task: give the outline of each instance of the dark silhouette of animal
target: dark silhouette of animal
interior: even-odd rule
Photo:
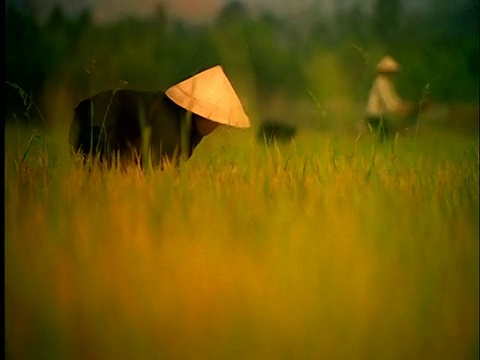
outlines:
[[[217,65],[170,87],[166,92],[160,91],[156,92],[125,89],[101,92],[80,102],[76,108],[70,129],[69,142],[73,152],[81,154],[85,157],[92,155],[109,164],[120,162],[122,166],[126,162],[139,160],[142,166],[143,155],[149,155],[153,167],[162,166],[165,160],[176,164],[181,157],[188,159],[203,138],[216,129],[220,124],[241,128],[248,128],[250,123],[236,94],[221,66]]]
[[[258,130],[257,137],[258,141],[263,142],[270,146],[274,141],[279,141],[284,142],[292,140],[295,136],[297,130],[295,126],[287,124],[278,120],[274,119],[267,119],[261,123]]]
[[[81,101],[75,109],[74,118],[70,129],[69,140],[72,150],[86,156],[90,154],[99,155],[100,160],[110,163],[114,162],[117,158],[122,161],[130,161],[141,155],[142,148],[145,138],[144,130],[150,129],[149,147],[153,165],[160,165],[161,161],[166,158],[174,163],[182,154],[189,158],[204,136],[197,130],[196,121],[199,115],[193,114],[191,124],[187,127],[187,110],[177,105],[162,92],[151,92],[122,89],[122,90],[102,92],[90,98]]]

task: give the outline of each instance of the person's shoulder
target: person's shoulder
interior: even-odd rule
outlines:
[[[382,85],[382,79],[378,76],[376,76],[373,81],[371,86],[372,90],[382,86],[381,83]]]
[[[392,83],[390,79],[386,76],[378,75],[375,80],[375,84],[380,87],[384,88],[385,87],[391,87],[392,85]]]
[[[390,81],[389,77],[382,74],[378,74],[376,77],[376,81],[381,82],[390,82]]]

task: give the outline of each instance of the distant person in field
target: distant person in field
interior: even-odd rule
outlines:
[[[100,160],[111,164],[119,160],[123,164],[133,160],[142,160],[141,156],[142,152],[148,151],[154,167],[162,166],[165,161],[175,164],[181,156],[189,159],[204,136],[210,135],[220,124],[240,128],[250,128],[250,123],[241,103],[221,66],[217,65],[199,73],[163,91],[154,92],[123,89],[102,92],[80,102],[76,108],[72,124],[70,128],[69,141],[73,151],[86,157],[90,154],[99,156]]]
[[[406,101],[402,100],[395,90],[392,79],[400,70],[399,64],[391,57],[387,55],[378,64],[376,68],[377,75],[370,90],[366,111],[366,121],[368,125],[379,137],[380,141],[383,141],[397,131],[401,125],[409,122],[418,112],[418,107],[414,106]]]

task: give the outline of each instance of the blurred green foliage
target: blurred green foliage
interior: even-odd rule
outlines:
[[[332,96],[349,96],[359,102],[365,102],[376,62],[387,52],[400,62],[403,70],[398,79],[399,92],[408,100],[418,101],[426,84],[430,83],[430,96],[436,100],[445,102],[466,101],[478,101],[478,2],[468,1],[466,7],[453,12],[444,8],[422,14],[404,14],[398,2],[392,2],[389,7],[378,7],[373,15],[362,14],[357,7],[337,13],[333,27],[320,18],[309,27],[298,22],[298,18],[281,18],[268,14],[254,16],[239,2],[228,3],[213,22],[193,25],[168,16],[166,9],[160,5],[150,18],[125,17],[109,24],[96,24],[89,9],[76,16],[67,16],[59,6],[55,8],[46,21],[40,22],[34,13],[23,12],[8,5],[6,15],[6,80],[19,86],[32,96],[42,110],[50,104],[42,97],[46,88],[66,88],[73,99],[78,101],[97,91],[117,87],[123,81],[128,82],[128,87],[146,89],[163,89],[207,67],[221,62],[236,87],[252,92],[260,99],[278,91],[292,99],[309,97],[310,90],[321,98]],[[7,111],[18,111],[22,100],[14,88],[5,84]]]
[[[267,147],[253,140],[253,132],[219,129],[202,142],[189,161],[176,168],[144,172],[134,166],[100,171],[102,167],[77,167],[68,155],[67,132],[54,129],[32,134],[30,126],[6,126],[5,149],[5,359],[397,359],[460,359],[478,359],[479,350],[479,205],[478,138],[437,131],[415,136],[400,136],[386,146],[375,146],[375,137],[366,135],[354,142],[350,137],[330,133],[300,132],[294,142]]]

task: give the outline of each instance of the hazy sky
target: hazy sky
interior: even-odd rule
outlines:
[[[215,16],[220,8],[226,3],[232,0],[7,0],[7,3],[14,3],[24,6],[31,3],[39,12],[42,17],[49,13],[55,4],[61,4],[67,14],[76,13],[86,7],[91,7],[94,11],[96,19],[103,21],[113,20],[123,15],[147,15],[153,12],[157,4],[163,3],[170,12],[184,19],[193,20],[199,20]],[[328,16],[333,13],[335,7],[340,3],[348,4],[357,0],[239,0],[249,7],[253,11],[266,9],[278,13],[298,13],[307,9],[313,9],[321,15]],[[361,0],[362,6],[368,7],[374,0]]]
[[[170,13],[187,20],[201,20],[214,17],[222,6],[232,0],[7,0],[7,3],[13,3],[23,6],[31,4],[38,10],[41,16],[48,15],[55,4],[61,4],[67,14],[72,14],[90,6],[94,12],[95,19],[101,21],[108,21],[116,19],[123,15],[148,15],[154,12],[157,4],[163,3]],[[320,16],[328,16],[334,13],[336,7],[345,6],[355,3],[361,4],[364,11],[368,11],[376,0],[240,0],[253,11],[266,9],[278,13],[297,14],[305,10],[314,11]],[[435,0],[404,0],[403,6],[409,8],[420,8],[436,3]],[[441,3],[461,4],[465,0],[445,0]]]

